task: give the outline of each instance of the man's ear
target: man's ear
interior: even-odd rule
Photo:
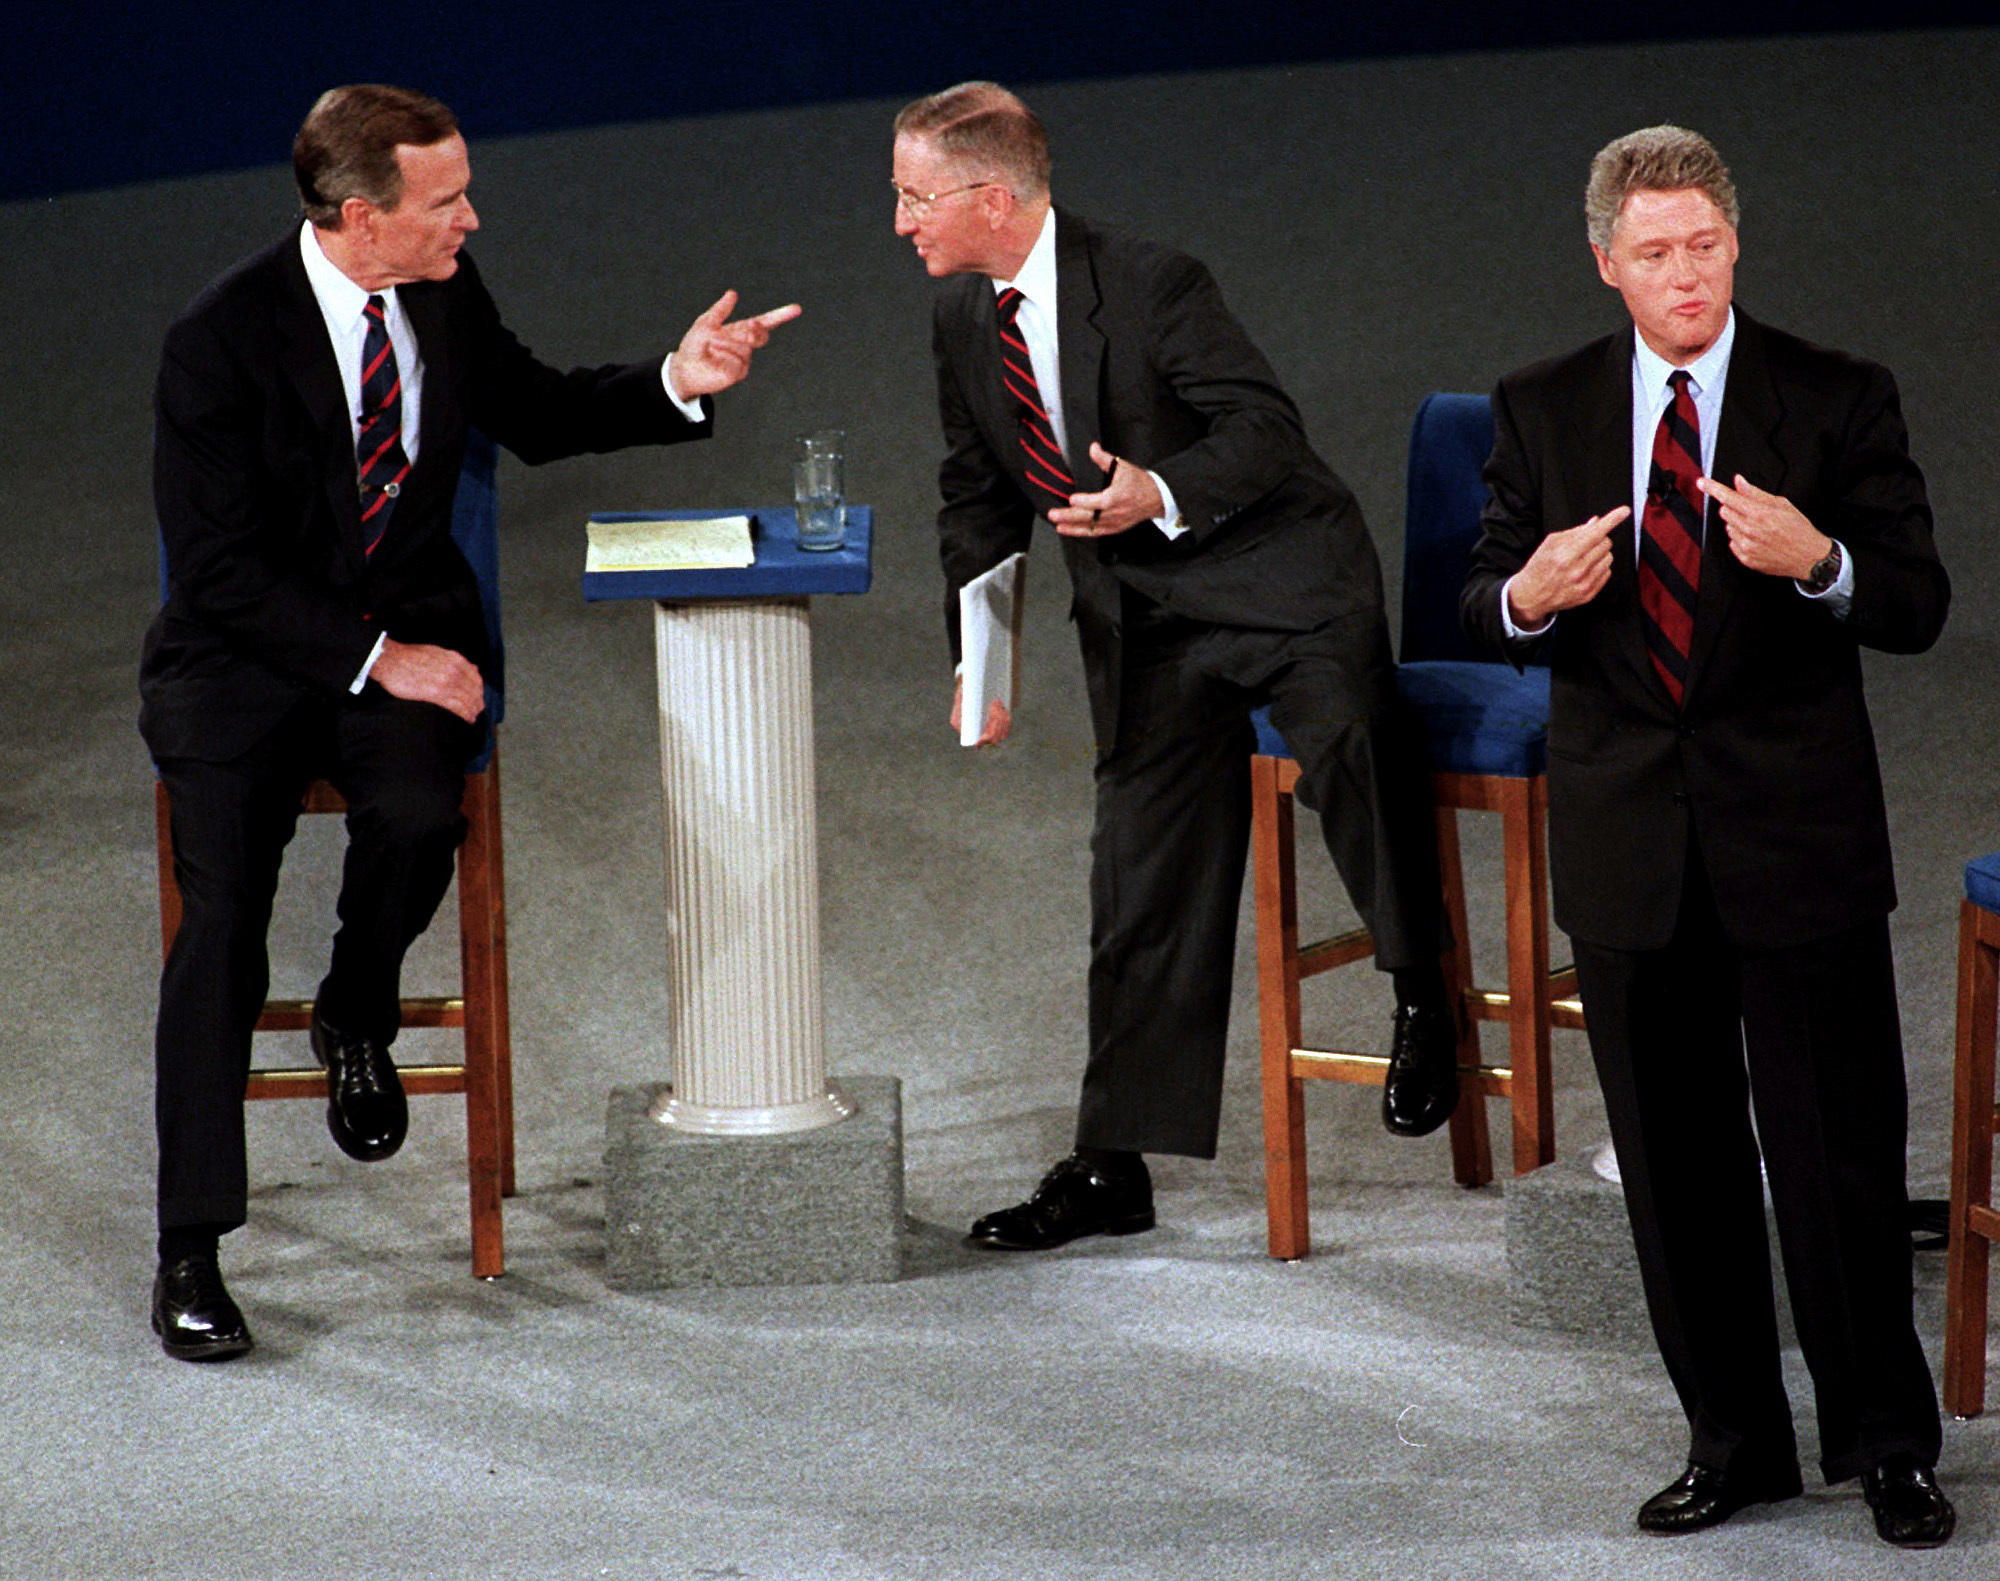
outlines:
[[[343,201],[340,210],[341,223],[338,229],[350,236],[366,236],[372,227],[372,221],[377,209],[369,200],[359,196],[351,196]]]

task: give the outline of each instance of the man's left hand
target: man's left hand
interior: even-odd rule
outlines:
[[[729,290],[693,322],[669,360],[668,376],[674,390],[685,402],[719,392],[741,381],[748,374],[752,353],[768,341],[772,329],[801,315],[802,307],[793,303],[734,323],[727,321],[738,300],[735,290]]]
[[[1731,488],[1707,477],[1697,481],[1700,489],[1717,502],[1733,554],[1746,568],[1760,573],[1803,581],[1830,551],[1832,540],[1820,531],[1787,499],[1760,489],[1738,473]]]
[[[1114,456],[1094,441],[1089,448],[1092,462],[1109,475],[1106,487],[1100,492],[1071,494],[1069,505],[1050,510],[1048,517],[1062,535],[1089,538],[1119,534],[1142,522],[1151,521],[1164,513],[1164,502],[1148,471]]]

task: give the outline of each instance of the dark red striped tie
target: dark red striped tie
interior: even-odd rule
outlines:
[[[1076,487],[1068,465],[1056,442],[1049,416],[1045,410],[1027,347],[1016,320],[1024,296],[1019,290],[1009,286],[998,295],[999,327],[1003,381],[1015,407],[1027,481],[1057,505],[1067,505]]]
[[[1647,645],[1653,665],[1678,707],[1684,698],[1700,571],[1704,498],[1696,485],[1701,471],[1698,419],[1686,371],[1677,369],[1669,378],[1675,393],[1656,430],[1639,547],[1638,583]]]
[[[382,297],[371,294],[366,305],[357,460],[365,554],[372,556],[379,544],[410,466],[401,441],[401,383],[394,350],[387,331]]]

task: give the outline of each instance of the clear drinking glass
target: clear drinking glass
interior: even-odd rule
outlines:
[[[799,530],[799,548],[810,551],[833,550],[843,546],[845,525],[843,431],[830,429],[799,436],[794,464],[794,494]]]

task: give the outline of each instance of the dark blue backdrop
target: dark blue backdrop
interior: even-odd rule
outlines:
[[[200,0],[178,5],[129,0],[78,0],[15,10],[0,37],[0,199],[279,161],[316,93],[338,81],[385,80],[425,89],[448,101],[476,136],[838,98],[915,95],[973,75],[1025,83],[1300,60],[1626,39],[1991,22],[1991,0],[1917,0],[1865,9],[1842,0],[1676,0],[1672,6],[1404,0],[1359,4],[1228,3],[1224,0],[964,0],[950,7],[886,0],[851,8],[808,0],[726,0],[680,5],[634,0],[457,0],[350,0],[338,5]]]

